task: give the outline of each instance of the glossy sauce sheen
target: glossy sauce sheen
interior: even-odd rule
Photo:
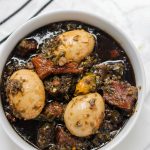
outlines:
[[[95,52],[97,52],[101,61],[101,62],[115,60],[123,60],[125,65],[125,72],[124,79],[128,81],[131,85],[135,85],[135,82],[133,69],[127,56],[124,51],[118,43],[110,36],[101,30],[95,27],[75,21],[64,21],[66,22],[61,22],[50,24],[35,31],[27,36],[25,37],[30,39],[34,39],[38,41],[39,47],[40,49],[40,47],[44,41],[48,38],[52,38],[64,32],[75,29],[83,29],[93,34],[96,40]],[[11,123],[12,126],[21,137],[31,144],[37,148],[37,142],[36,144],[37,136],[37,131],[39,127],[44,123],[37,120],[35,120],[25,121],[17,119],[17,121],[13,123]],[[37,54],[31,54],[30,57],[23,58],[19,58],[16,54],[14,49],[6,63],[5,68],[3,71],[2,80],[3,81],[6,81],[7,77],[11,74],[8,73],[8,67],[18,66],[22,66],[34,56]],[[5,113],[7,114],[10,110],[7,100],[6,95],[4,90],[5,84],[6,83],[2,82],[2,86],[1,90],[2,94],[2,102]],[[123,120],[117,127],[117,129],[115,129],[116,135],[124,125],[127,122],[128,118],[127,116],[123,116]],[[111,59],[110,51],[116,49],[118,50],[120,54],[119,58],[115,59]],[[47,96],[46,103],[50,102],[54,100],[53,97]],[[93,135],[90,139],[87,143],[89,146],[89,148],[93,148],[96,146],[90,146],[92,144],[88,142],[90,141],[95,137]],[[53,123],[55,124],[59,124],[64,125],[61,121],[57,120]],[[120,112],[122,111],[111,106],[108,107],[112,110],[116,109],[116,110]],[[100,143],[99,147],[100,147],[104,145],[109,141]]]

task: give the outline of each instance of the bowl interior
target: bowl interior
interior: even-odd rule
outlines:
[[[0,64],[0,76],[1,76],[4,65],[9,55],[20,39],[21,39],[36,29],[37,29],[50,23],[61,21],[72,20],[80,21],[92,25],[101,29],[110,35],[122,46],[129,58],[133,67],[135,75],[136,83],[137,86],[141,86],[141,89],[138,94],[138,101],[136,109],[136,111],[119,134],[110,142],[105,146],[101,149],[111,149],[115,147],[129,132],[133,126],[140,112],[143,101],[145,85],[144,71],[140,60],[133,45],[127,36],[119,29],[104,19],[91,14],[75,11],[59,11],[55,12],[52,12],[35,18],[29,21],[23,25],[13,33],[5,43],[1,51],[0,52],[0,59],[1,57]],[[7,133],[12,139],[16,143],[22,148],[25,149],[33,149],[33,147],[28,144],[14,131],[6,118],[4,113],[2,109],[0,109],[0,117],[1,123],[3,127]],[[2,107],[1,101],[0,103],[0,107],[2,108]]]

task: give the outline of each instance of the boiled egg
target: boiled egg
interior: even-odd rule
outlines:
[[[44,86],[42,82],[38,76],[34,71],[26,69],[22,69],[13,73],[10,78],[8,82],[6,90],[8,95],[9,103],[12,109],[15,116],[21,119],[27,120],[36,118],[41,112],[45,104],[45,93]]]
[[[94,48],[95,42],[93,35],[89,33],[84,30],[73,30],[71,31],[65,32],[59,35],[58,38],[60,40],[59,44],[60,43],[58,47],[54,52],[56,56],[61,56],[59,55],[64,54],[66,60],[64,61],[66,62],[73,61],[78,63],[82,60],[92,52]]]
[[[102,122],[104,118],[104,114],[105,108],[104,101],[101,95],[97,93],[89,93],[89,94],[78,96],[73,98],[68,104],[65,111],[64,116],[64,120],[67,128],[70,132],[71,134],[76,136],[79,137],[85,137],[96,133],[102,123]]]

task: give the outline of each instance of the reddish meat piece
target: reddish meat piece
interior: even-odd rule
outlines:
[[[37,143],[41,150],[42,149],[43,149],[47,147],[52,143],[54,142],[55,128],[54,126],[48,123],[45,123],[45,124],[41,126],[38,130],[37,139]]]
[[[37,50],[38,43],[33,39],[23,39],[19,44],[17,47],[17,51],[18,55],[23,56],[21,57],[25,56],[31,52],[35,52],[33,51]]]
[[[49,75],[54,74],[62,74],[71,73],[76,74],[81,73],[83,69],[82,68],[78,68],[78,64],[74,62],[72,62],[68,63],[61,67],[59,66],[54,65],[54,63],[50,60],[46,59],[39,55],[40,56],[37,56],[33,58],[32,57],[32,62],[35,67],[35,69],[40,78],[43,79]]]
[[[49,120],[53,120],[54,118],[58,118],[62,117],[64,111],[63,107],[64,106],[57,102],[53,102],[49,104],[45,109],[43,113],[45,117]]]
[[[137,88],[133,86],[132,86],[128,83],[127,82],[115,81],[111,80],[107,82],[104,88],[104,94],[103,96],[106,102],[108,102],[110,104],[125,110],[129,110],[128,111],[132,110],[133,105],[135,101],[137,98]]]
[[[62,94],[64,95],[69,92],[69,91],[72,86],[72,77],[70,76],[64,75],[60,77],[56,76],[53,77],[49,79],[51,80],[47,80],[44,82],[45,88],[48,92],[48,93],[52,95],[57,96],[57,94]]]
[[[119,57],[120,54],[118,50],[115,49],[110,51],[111,58],[115,58]]]
[[[58,145],[63,146],[61,145],[66,146],[68,146],[75,147],[77,143],[78,142],[74,139],[72,138],[74,137],[72,137],[64,131],[63,127],[59,126],[57,126],[56,131],[56,140]]]

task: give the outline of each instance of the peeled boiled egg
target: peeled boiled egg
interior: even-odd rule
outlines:
[[[45,93],[44,86],[42,82],[38,76],[34,71],[26,69],[22,69],[13,73],[8,82],[6,90],[8,95],[9,102],[15,116],[22,119],[27,120],[32,119],[38,116],[41,112],[45,104]]]
[[[65,32],[59,35],[58,38],[60,40],[58,48],[54,52],[56,56],[61,56],[59,55],[64,54],[66,59],[66,62],[71,61],[77,62],[81,62],[81,60],[82,60],[92,52],[94,47],[95,43],[94,37],[89,33],[84,30],[74,30],[66,32]]]
[[[66,108],[64,115],[64,120],[67,128],[70,132],[72,134],[79,137],[85,137],[95,133],[99,128],[102,122],[103,121],[105,108],[104,101],[101,95],[97,93],[92,93],[88,94],[75,97],[69,102]]]

